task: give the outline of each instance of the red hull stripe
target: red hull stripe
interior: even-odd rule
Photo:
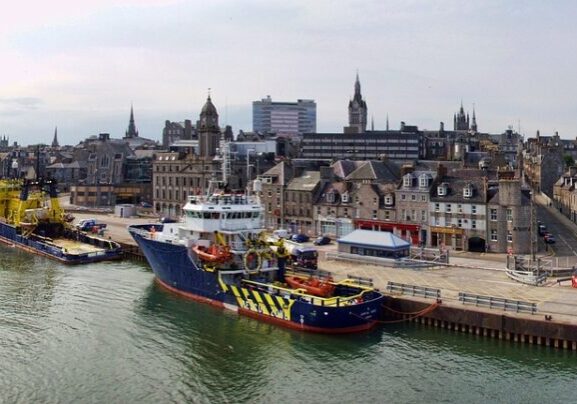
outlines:
[[[291,321],[269,316],[239,307],[238,312],[243,315],[284,327],[302,331],[329,334],[341,334],[359,332],[368,330],[374,327],[377,323],[377,321],[371,321],[358,326],[342,328],[326,328],[303,325]],[[192,300],[211,305],[220,308],[224,308],[224,304],[222,302],[211,299],[187,292],[182,291],[175,288],[156,278],[156,280],[161,286],[174,293],[183,296]]]
[[[224,308],[224,304],[222,302],[204,297],[177,289],[169,285],[158,278],[155,278],[158,283],[163,287],[174,293],[185,297],[189,299],[210,305],[221,308]]]

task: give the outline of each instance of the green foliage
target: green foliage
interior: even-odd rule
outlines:
[[[575,161],[573,157],[571,155],[567,154],[564,157],[565,165],[566,167],[570,167],[575,165]]]

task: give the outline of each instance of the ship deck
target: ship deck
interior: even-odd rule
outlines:
[[[102,252],[107,251],[103,248],[99,247],[78,241],[67,239],[59,238],[52,240],[52,244],[64,249],[67,253],[72,254],[84,254],[89,253]]]

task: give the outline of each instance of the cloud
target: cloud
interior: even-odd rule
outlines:
[[[7,97],[3,98],[0,98],[0,114],[9,116],[14,115],[20,115],[32,111],[37,110],[44,104],[43,100],[38,98],[32,97]]]
[[[4,68],[0,83],[4,97],[26,96],[40,100],[35,110],[29,107],[30,120],[43,125],[40,112],[47,113],[50,128],[54,121],[82,121],[88,124],[71,127],[90,127],[91,135],[98,132],[98,119],[102,119],[102,132],[111,127],[123,131],[129,104],[134,101],[137,114],[155,134],[165,119],[177,119],[181,115],[195,119],[210,87],[221,116],[228,107],[228,122],[236,129],[251,130],[250,102],[270,94],[274,100],[316,99],[319,131],[340,131],[347,122],[347,102],[352,94],[355,70],[359,69],[364,95],[377,127],[383,128],[387,113],[394,128],[401,121],[436,129],[440,120],[449,123],[462,98],[468,111],[475,102],[480,127],[484,130],[498,132],[520,119],[529,130],[556,128],[564,135],[573,137],[576,121],[574,67],[577,63],[573,40],[577,34],[577,8],[570,2],[543,3],[538,1],[510,2],[488,0],[481,3],[444,0],[425,2],[416,0],[316,1],[237,1],[89,0],[84,1],[56,0],[50,6],[21,1],[0,16],[0,60]],[[0,114],[18,114],[27,107],[0,102]],[[19,127],[4,118],[3,127]]]

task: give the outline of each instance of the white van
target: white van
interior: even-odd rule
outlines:
[[[287,239],[289,238],[289,234],[288,230],[284,229],[278,229],[273,232],[273,235],[279,238]]]

